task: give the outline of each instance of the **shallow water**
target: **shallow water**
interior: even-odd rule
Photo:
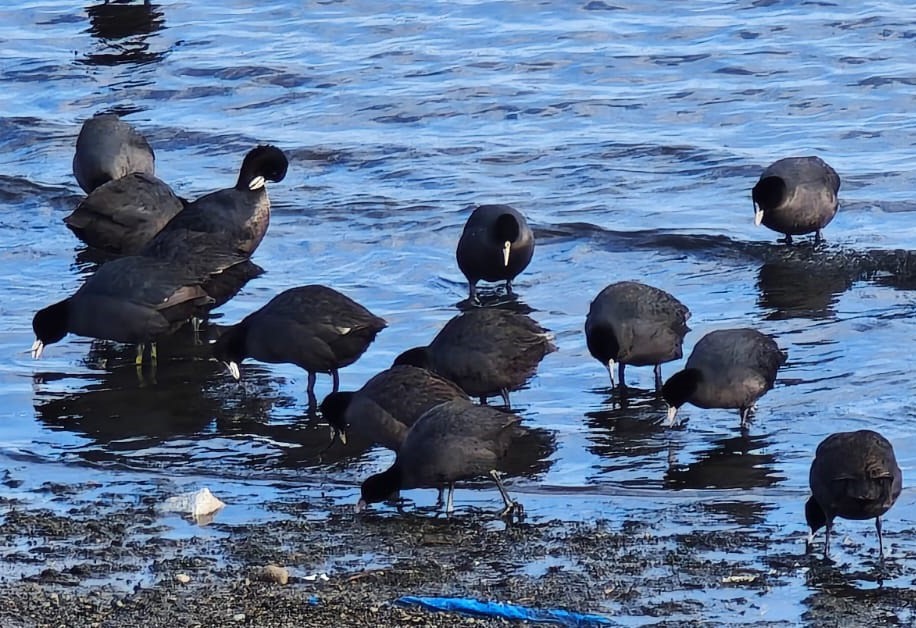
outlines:
[[[362,476],[388,465],[390,453],[327,447],[327,428],[305,417],[305,373],[292,366],[245,364],[240,387],[183,334],[163,346],[156,383],[138,384],[131,349],[69,336],[34,363],[28,355],[34,311],[73,292],[91,267],[61,220],[81,198],[69,166],[80,121],[98,111],[116,110],[145,133],[157,152],[157,174],[187,198],[233,184],[244,151],[260,141],[279,144],[291,158],[288,178],[270,188],[274,209],[270,231],[253,259],[268,271],[220,310],[222,322],[235,322],[283,288],[321,282],[345,292],[390,322],[365,357],[341,373],[343,388],[356,389],[406,347],[427,343],[467,294],[453,249],[473,203],[511,203],[527,214],[539,237],[534,261],[514,285],[535,319],[553,331],[561,351],[549,355],[529,387],[512,395],[514,407],[539,434],[508,482],[533,518],[660,517],[656,525],[710,530],[765,526],[802,553],[808,466],[817,443],[830,432],[871,427],[893,440],[906,483],[916,460],[907,344],[914,338],[913,294],[880,281],[783,260],[774,233],[753,226],[750,189],[763,166],[784,155],[817,153],[843,177],[840,213],[824,232],[829,248],[840,251],[915,249],[914,146],[912,51],[916,10],[908,3],[698,2],[677,6],[652,2],[508,3],[399,3],[396,14],[369,2],[299,3],[266,0],[255,7],[243,2],[74,7],[65,2],[20,2],[0,8],[3,90],[0,94],[0,189],[4,238],[0,248],[0,396],[7,414],[0,424],[0,460],[24,493],[46,481],[97,483],[99,493],[208,486],[228,503],[221,520],[272,518],[271,503],[327,494],[353,502]],[[775,336],[790,358],[747,434],[739,431],[737,413],[684,407],[685,430],[666,430],[658,424],[665,410],[652,393],[651,368],[627,369],[637,397],[621,408],[600,365],[587,354],[582,328],[590,300],[607,282],[639,279],[675,294],[693,311],[684,355],[704,333],[715,328],[750,325]],[[896,569],[887,586],[908,586],[915,546],[907,533],[916,523],[916,496],[907,488],[884,524]],[[768,594],[766,619],[797,621],[809,599],[824,592],[801,575]],[[877,543],[871,523],[839,522],[838,532],[856,539],[853,549],[833,548],[841,566],[871,553]],[[742,590],[709,592],[708,618],[729,620],[729,598]],[[458,491],[459,506],[496,507],[495,490]],[[765,557],[749,549],[727,559],[759,563]],[[435,492],[417,492],[417,504],[430,505]],[[319,377],[319,398],[330,389],[329,377]],[[176,535],[197,533],[176,520]]]

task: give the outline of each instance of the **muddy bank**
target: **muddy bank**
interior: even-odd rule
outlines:
[[[615,625],[795,625],[799,618],[812,625],[907,623],[916,595],[907,587],[881,587],[882,579],[903,577],[906,557],[894,552],[883,568],[876,562],[871,539],[854,533],[845,541],[856,562],[838,566],[806,553],[799,534],[777,534],[768,526],[731,532],[711,528],[666,533],[663,526],[635,518],[575,522],[534,518],[509,526],[486,511],[466,508],[450,519],[419,511],[400,514],[382,508],[358,517],[344,504],[276,504],[277,520],[255,524],[223,524],[218,519],[205,528],[188,527],[183,535],[168,534],[174,524],[163,517],[153,500],[133,506],[68,502],[67,486],[44,487],[55,498],[53,510],[14,500],[3,501],[0,540],[4,549],[0,587],[0,624],[7,626],[175,626],[510,625],[507,620],[436,613],[395,603],[403,595],[468,597],[602,615]],[[796,586],[810,589],[800,609],[780,608],[778,601]],[[263,566],[281,565],[289,576],[287,584],[263,581]],[[905,532],[891,532],[890,544]]]

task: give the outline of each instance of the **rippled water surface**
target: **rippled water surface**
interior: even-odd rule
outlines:
[[[913,292],[898,284],[831,265],[811,265],[782,255],[774,233],[753,226],[750,190],[763,166],[784,155],[819,154],[842,176],[841,210],[824,235],[839,259],[849,251],[916,249],[916,171],[913,167],[916,11],[909,2],[636,2],[450,3],[299,2],[228,2],[121,6],[17,1],[0,7],[0,197],[2,211],[0,369],[0,461],[29,487],[48,479],[85,480],[140,493],[149,485],[209,486],[230,504],[220,518],[269,517],[270,502],[327,493],[353,502],[362,477],[389,464],[389,452],[325,449],[328,428],[305,416],[305,373],[292,366],[248,364],[240,387],[183,333],[163,345],[157,382],[137,383],[132,349],[73,337],[49,347],[39,363],[28,357],[34,311],[73,292],[91,268],[62,219],[82,197],[69,167],[80,122],[95,112],[115,110],[145,133],[157,152],[157,174],[188,198],[233,184],[242,156],[254,143],[276,143],[291,157],[288,178],[269,187],[274,208],[270,230],[254,259],[268,271],[220,310],[221,322],[235,322],[288,286],[322,282],[345,292],[390,322],[363,358],[341,372],[343,388],[356,389],[406,347],[427,343],[467,294],[453,251],[469,208],[478,203],[510,203],[526,213],[539,239],[534,261],[515,284],[521,300],[556,337],[560,350],[546,358],[531,385],[512,397],[526,424],[543,429],[508,482],[534,518],[596,517],[659,511],[662,525],[730,529],[764,525],[802,551],[808,467],[816,444],[830,432],[871,427],[893,440],[907,485],[916,464],[911,346],[916,332]],[[685,430],[665,430],[649,367],[627,370],[636,398],[621,408],[601,365],[588,355],[582,330],[589,302],[608,282],[639,279],[673,293],[693,311],[684,354],[710,329],[750,325],[775,336],[790,356],[774,390],[762,399],[751,430],[741,433],[736,412],[684,408]],[[891,553],[904,567],[892,585],[911,584],[915,495],[907,487],[884,525]],[[813,587],[800,577],[767,598],[771,618],[796,620]],[[837,560],[853,563],[877,546],[872,524],[839,522],[854,547],[836,546]],[[458,505],[495,508],[499,495],[490,490],[458,491]],[[416,491],[417,503],[430,504],[435,493]],[[319,377],[319,399],[330,389],[329,377]],[[750,550],[740,560],[761,560]]]

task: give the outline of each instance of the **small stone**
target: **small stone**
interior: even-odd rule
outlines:
[[[284,585],[288,583],[289,579],[289,573],[287,569],[276,565],[271,564],[264,567],[260,570],[259,579],[265,582],[278,583],[276,584]]]
[[[176,581],[182,584],[187,584],[191,581],[191,577],[188,575],[183,573],[179,573],[174,576]]]
[[[245,621],[246,617],[245,613],[238,613],[232,616],[232,620],[236,622],[240,622]]]

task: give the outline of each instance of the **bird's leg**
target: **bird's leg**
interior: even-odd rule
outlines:
[[[336,393],[339,389],[339,373],[337,369],[333,369],[331,372],[332,378],[332,392]]]
[[[884,557],[883,543],[882,532],[882,526],[880,516],[875,518],[875,525],[878,537],[879,543],[879,558],[883,563]]]
[[[656,391],[661,390],[663,382],[662,381],[661,367],[660,364],[656,364],[654,368],[655,382]]]
[[[453,512],[454,508],[453,499],[454,486],[454,482],[450,482],[448,485],[445,511],[448,516]]]
[[[609,375],[612,391],[615,386],[614,375],[613,369],[615,362],[612,358],[605,365],[607,369]]]
[[[618,372],[619,386],[621,391],[625,392],[627,387],[625,381],[624,377],[625,365],[623,362],[618,362]]]
[[[740,426],[741,428],[745,428],[748,426],[749,422],[751,416],[754,411],[754,405],[749,406],[740,408],[739,413],[741,421]]]
[[[506,291],[508,296],[515,296],[511,283],[511,282],[512,281],[507,279],[505,285]]]
[[[468,300],[473,304],[480,304],[476,291],[476,282],[469,280],[468,283]]]
[[[824,558],[825,560],[829,558],[829,548],[830,534],[832,525],[829,521],[825,527],[825,537]]]
[[[505,507],[500,513],[500,517],[505,517],[510,515],[514,512],[520,516],[523,514],[523,507],[518,503],[512,500],[509,496],[501,480],[500,473],[494,469],[489,472],[489,474],[495,482],[503,500]]]
[[[135,365],[138,367],[142,367],[145,348],[146,347],[145,343],[140,343],[137,345],[137,349],[135,361]]]
[[[308,400],[308,413],[310,417],[314,417],[317,413],[318,402],[314,390],[317,377],[316,373],[309,371],[308,376],[307,392]]]
[[[436,504],[436,509],[439,510],[443,507],[445,500],[445,486],[440,486],[436,488],[438,492]]]
[[[199,333],[201,325],[201,319],[196,316],[191,316],[191,322],[193,333],[193,344],[198,345],[202,344]]]
[[[506,409],[510,409],[509,391],[505,388],[500,389],[500,394],[505,405]]]
[[[815,247],[822,243],[822,239],[820,229],[815,230],[814,243]]]
[[[790,234],[786,234],[785,241],[786,245],[792,245],[793,241],[792,242],[792,237]]]
[[[157,365],[158,360],[158,356],[157,343],[153,341],[150,345],[150,355],[151,363],[154,369]]]
[[[481,395],[479,398],[480,405],[484,405],[484,406],[488,405],[487,402],[487,398],[485,395]]]

